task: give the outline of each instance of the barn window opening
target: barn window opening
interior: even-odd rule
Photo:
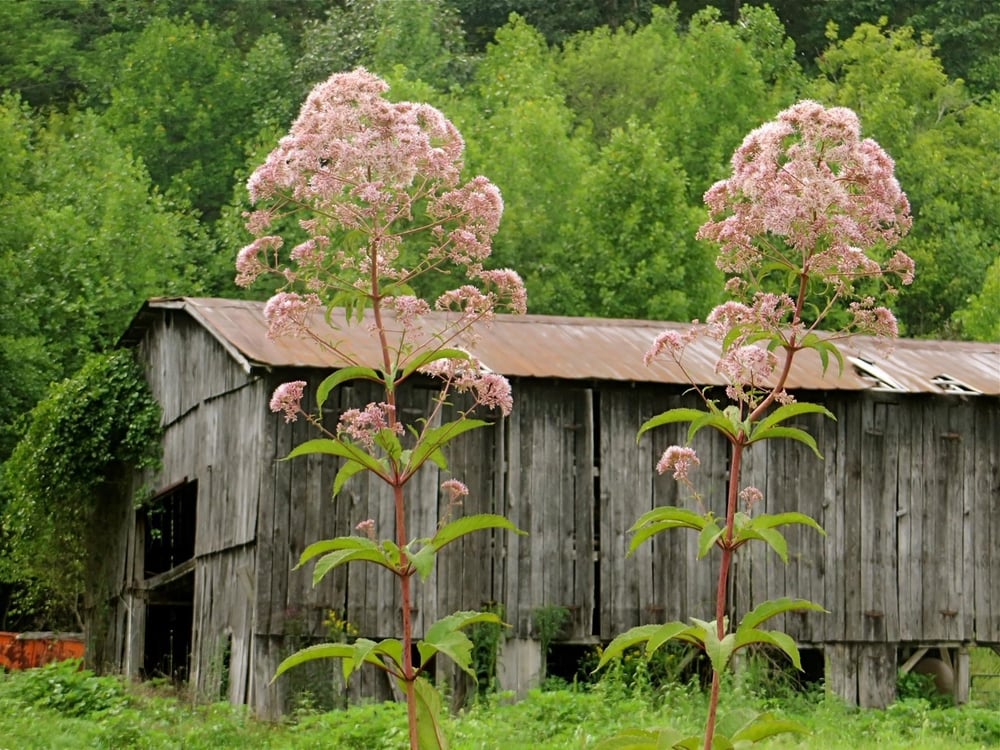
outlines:
[[[871,361],[858,357],[848,357],[848,361],[853,365],[856,375],[869,383],[869,387],[877,391],[906,392],[907,388],[897,381],[883,369]]]
[[[143,656],[143,675],[146,679],[157,677],[167,678],[176,683],[186,682],[189,677],[193,635],[195,544],[197,497],[197,481],[186,481],[168,489],[153,500],[137,520],[137,541],[141,540],[142,549],[140,589],[144,595],[146,605]]]
[[[954,393],[972,395],[981,395],[981,391],[971,387],[953,377],[946,374],[942,374],[931,378],[931,383],[937,386],[947,393]]]

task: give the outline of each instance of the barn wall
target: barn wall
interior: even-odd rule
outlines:
[[[629,556],[630,528],[645,511],[666,504],[724,513],[728,445],[709,430],[698,434],[694,444],[703,462],[692,475],[696,492],[653,470],[665,447],[686,442],[686,424],[661,427],[636,440],[638,425],[666,409],[698,404],[679,387],[609,383],[519,380],[512,416],[482,415],[494,424],[461,436],[449,449],[449,472],[429,464],[407,489],[408,537],[429,536],[447,517],[480,512],[501,512],[531,536],[480,532],[445,549],[428,581],[415,583],[414,622],[418,638],[433,621],[456,610],[500,603],[515,639],[531,639],[533,610],[552,605],[568,607],[572,617],[562,639],[579,642],[606,640],[634,625],[713,615],[717,555],[697,561],[697,535],[683,530],[656,537]],[[815,517],[829,533],[825,538],[804,527],[788,527],[789,564],[762,545],[749,545],[737,556],[731,602],[736,617],[764,599],[795,595],[822,603],[830,614],[788,615],[773,623],[803,643],[892,643],[934,640],[1000,642],[1000,574],[990,558],[1000,539],[1000,403],[996,398],[869,393],[831,393],[802,399],[825,402],[838,421],[808,415],[795,421],[816,436],[824,461],[796,441],[767,442],[747,452],[744,483],[762,488],[766,512],[797,510]],[[395,577],[372,564],[339,569],[313,587],[310,567],[293,570],[303,550],[313,541],[354,533],[357,522],[372,518],[380,538],[396,534],[392,498],[386,487],[362,474],[351,479],[337,499],[329,497],[339,462],[318,456],[278,460],[317,432],[303,419],[290,424],[266,408],[272,389],[286,380],[305,379],[312,395],[324,373],[293,371],[248,375],[206,331],[183,314],[165,311],[139,345],[154,393],[165,411],[164,465],[153,487],[198,480],[192,679],[200,694],[250,702],[263,715],[276,715],[290,700],[285,684],[268,685],[279,662],[296,648],[327,635],[323,621],[332,610],[370,637],[397,636],[400,597]],[[122,592],[108,636],[128,672],[142,662],[143,595],[133,584],[144,576],[135,513],[123,522],[121,538],[127,541]],[[337,389],[324,409],[329,427],[342,411],[382,398],[369,383],[355,382]],[[431,411],[434,392],[418,383],[401,389],[399,409],[407,422]],[[454,475],[471,489],[461,508],[450,508],[439,483]],[[350,691],[385,697],[393,693],[385,679],[362,677]]]
[[[820,463],[806,446],[790,441],[772,442],[751,449],[746,482],[765,488],[765,508],[769,513],[797,509],[815,517],[829,534],[823,539],[807,528],[788,527],[790,560],[787,566],[762,545],[751,545],[741,559],[736,594],[741,612],[770,597],[801,596],[823,604],[830,613],[790,614],[773,622],[801,642],[874,642],[967,641],[996,642],[997,588],[994,560],[1000,478],[996,446],[1000,437],[1000,411],[995,398],[877,393],[827,395],[826,405],[837,417],[836,423],[814,415],[797,421],[814,435],[826,459]]]
[[[217,698],[225,685],[228,697],[241,703],[247,699],[252,641],[257,500],[263,473],[269,463],[263,454],[266,395],[263,382],[242,370],[217,341],[185,314],[164,310],[160,320],[147,329],[137,348],[151,388],[164,413],[163,467],[156,475],[143,477],[141,481],[154,491],[196,481],[197,490],[194,553],[189,572],[193,587],[190,680],[202,696]],[[147,622],[146,603],[152,595],[144,581],[150,575],[143,564],[144,526],[147,520],[133,509],[119,531],[119,537],[128,543],[123,560],[124,576],[116,584],[121,592],[118,603],[117,648],[122,672],[137,676],[142,669]]]

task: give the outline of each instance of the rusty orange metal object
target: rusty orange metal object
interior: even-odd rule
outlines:
[[[84,653],[83,636],[48,632],[26,633],[0,632],[0,666],[8,670],[15,670],[35,668],[56,661],[77,658],[83,659]]]
[[[478,341],[470,349],[487,368],[509,377],[520,377],[647,382],[688,385],[688,376],[700,385],[717,385],[726,382],[714,369],[720,353],[718,342],[699,337],[685,351],[685,372],[664,357],[645,367],[642,356],[665,327],[685,332],[690,325],[649,321],[526,315],[497,315],[492,324],[480,327]],[[831,365],[824,369],[815,350],[801,351],[794,361],[788,381],[789,390],[877,390],[916,393],[944,393],[1000,395],[1000,343],[991,343],[902,339],[889,342],[858,335],[840,344],[845,361],[843,371],[831,357]],[[135,344],[148,320],[161,314],[161,310],[183,310],[203,325],[246,371],[286,367],[338,368],[349,364],[307,337],[269,340],[261,302],[202,298],[157,298],[147,302],[120,343]],[[377,368],[380,360],[376,342],[363,323],[330,329],[319,310],[311,321],[311,327],[352,353],[361,363]],[[443,325],[444,314],[431,315],[427,323]]]

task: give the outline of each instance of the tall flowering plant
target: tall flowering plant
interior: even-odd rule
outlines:
[[[476,326],[488,323],[498,310],[525,313],[526,291],[515,271],[484,269],[503,209],[500,191],[484,177],[461,181],[463,142],[456,128],[435,108],[421,104],[389,102],[384,96],[389,86],[363,69],[334,76],[311,91],[291,129],[247,182],[256,210],[248,215],[247,227],[256,239],[238,253],[236,283],[246,286],[267,273],[284,280],[264,309],[271,338],[308,337],[328,349],[345,364],[318,386],[315,414],[302,408],[305,381],[286,382],[275,390],[270,406],[291,421],[303,416],[322,434],[292,449],[288,458],[319,453],[342,459],[333,487],[335,496],[354,475],[368,471],[392,489],[395,525],[393,538],[379,540],[374,521],[360,518],[353,535],[315,542],[302,553],[299,565],[315,560],[314,583],[339,566],[358,561],[379,565],[397,578],[401,596],[401,638],[319,644],[296,653],[280,664],[276,676],[305,661],[322,658],[342,659],[345,677],[367,662],[400,682],[408,701],[410,748],[445,746],[438,719],[441,700],[424,674],[433,656],[443,653],[471,675],[471,641],[461,629],[478,622],[500,622],[495,613],[457,612],[428,627],[423,639],[415,644],[411,616],[414,576],[427,578],[442,547],[478,529],[518,530],[503,516],[479,513],[441,524],[431,538],[409,538],[406,522],[407,484],[428,462],[447,470],[443,448],[457,436],[488,423],[472,416],[477,406],[510,414],[512,403],[509,381],[485,368],[465,350],[474,339]],[[383,399],[344,411],[332,429],[322,422],[321,409],[335,388],[355,379],[372,382]],[[400,385],[418,373],[441,384],[430,411],[412,424],[404,424],[396,404]],[[367,319],[380,361],[368,362],[313,326],[315,319],[336,327]],[[419,296],[414,289],[435,272],[467,281],[431,299]],[[443,482],[441,491],[455,505],[469,490],[456,478]],[[442,423],[444,407],[453,393],[468,394],[455,419]],[[285,239],[274,227],[293,227],[296,219],[300,241],[285,253]]]
[[[640,517],[632,529],[631,550],[667,529],[686,528],[698,532],[701,557],[718,549],[719,561],[714,619],[639,626],[615,638],[603,654],[600,667],[632,646],[643,645],[647,656],[671,639],[700,647],[708,656],[714,673],[704,735],[687,736],[672,729],[630,732],[609,741],[608,747],[630,747],[703,749],[741,747],[778,733],[803,730],[797,725],[762,715],[725,737],[716,731],[721,679],[736,652],[753,644],[778,647],[801,669],[798,649],[788,634],[760,627],[774,616],[791,611],[824,611],[820,605],[803,599],[785,598],[761,603],[734,625],[727,620],[727,586],[735,552],[750,541],[764,542],[787,561],[787,544],[780,528],[797,523],[824,532],[815,520],[801,513],[754,513],[763,491],[741,483],[742,458],[756,444],[775,439],[799,440],[820,456],[814,437],[788,421],[805,414],[833,415],[821,405],[798,402],[785,390],[793,360],[801,350],[815,349],[825,370],[832,356],[843,367],[836,341],[857,332],[893,338],[898,332],[895,316],[867,292],[880,283],[893,293],[896,283],[910,284],[915,264],[905,253],[891,250],[911,226],[908,201],[895,178],[893,161],[873,140],[861,138],[859,121],[852,111],[805,100],[780,113],[775,120],[751,132],[733,156],[731,175],[704,194],[711,216],[697,236],[720,244],[717,266],[730,276],[726,287],[733,298],[712,310],[706,321],[683,333],[669,329],[658,336],[645,356],[646,364],[665,356],[684,370],[685,347],[698,335],[719,341],[721,353],[715,370],[726,383],[727,404],[720,406],[705,387],[691,380],[704,406],[669,410],[642,424],[638,435],[667,424],[688,423],[687,446],[669,446],[655,467],[660,474],[669,473],[696,494],[692,473],[701,462],[689,443],[702,428],[717,431],[730,445],[730,459],[726,500],[721,514],[670,507],[655,508]],[[836,310],[841,324],[828,330]]]

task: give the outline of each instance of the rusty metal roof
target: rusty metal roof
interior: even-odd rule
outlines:
[[[478,341],[469,350],[491,370],[512,377],[688,384],[688,378],[671,362],[661,359],[646,368],[642,359],[656,335],[666,328],[685,330],[689,325],[650,321],[528,315],[521,316],[499,315],[493,324],[480,328]],[[1000,395],[1000,344],[931,340],[901,339],[891,342],[858,336],[841,344],[846,366],[841,373],[834,361],[824,374],[818,356],[811,350],[800,352],[793,363],[787,387],[794,390],[881,390],[920,393],[958,393]],[[262,303],[216,298],[150,299],[121,341],[134,342],[142,332],[144,316],[155,310],[182,309],[213,335],[244,368],[314,367],[332,369],[346,364],[317,343],[304,338],[268,339]],[[317,313],[313,329],[329,331],[330,339],[340,342],[361,361],[376,366],[379,360],[375,342],[363,323],[332,329]],[[694,341],[685,352],[684,364],[691,377],[703,386],[723,383],[714,369],[719,352],[719,343],[703,337]]]

